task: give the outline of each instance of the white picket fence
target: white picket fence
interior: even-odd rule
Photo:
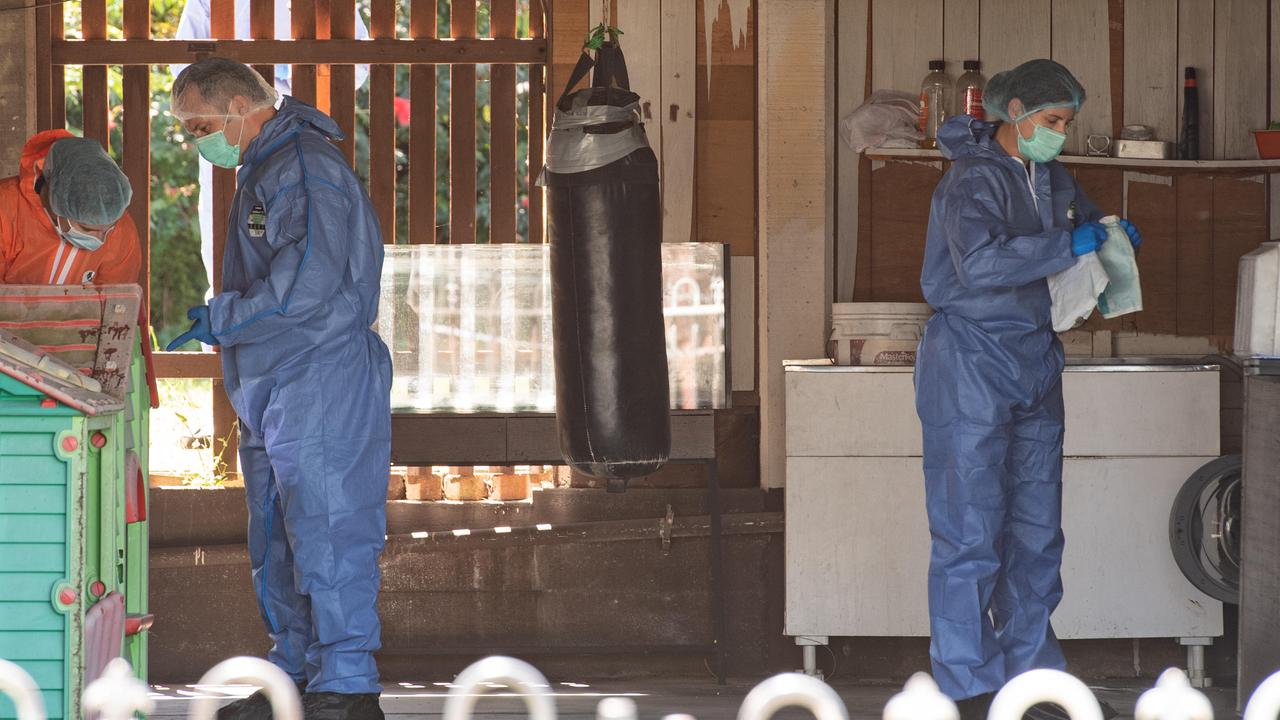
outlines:
[[[479,700],[495,686],[512,689],[524,700],[531,720],[555,720],[558,714],[549,681],[535,668],[522,660],[496,656],[481,660],[464,670],[450,686],[443,720],[470,720]],[[1102,720],[1099,703],[1087,686],[1069,674],[1053,670],[1034,670],[1014,678],[996,695],[988,720],[1020,720],[1026,710],[1039,703],[1052,702],[1064,708],[1073,720]],[[818,720],[848,720],[848,712],[838,693],[819,679],[800,673],[782,673],[754,686],[739,708],[737,720],[767,720],[784,707],[807,709]],[[271,701],[276,720],[303,720],[300,699],[292,679],[269,662],[259,658],[235,657],[218,664],[199,680],[200,687],[242,683],[260,686]],[[135,713],[150,713],[155,705],[146,685],[133,677],[127,662],[118,658],[84,691],[84,712],[101,720],[131,720]],[[1153,688],[1140,696],[1135,711],[1135,720],[1213,720],[1213,709],[1204,694],[1192,687],[1182,669],[1166,669]],[[958,710],[927,674],[917,674],[888,702],[883,713],[884,720],[958,720]],[[0,659],[0,692],[13,698],[19,720],[46,720],[46,713],[35,681],[17,665]],[[1280,671],[1265,681],[1249,701],[1242,720],[1276,720],[1280,713]],[[596,720],[638,720],[639,707],[632,698],[610,697],[599,701]],[[209,695],[194,701],[190,714],[191,720],[213,720],[222,698]],[[663,720],[697,720],[690,715],[667,715]]]

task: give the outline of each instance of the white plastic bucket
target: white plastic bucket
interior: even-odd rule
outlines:
[[[877,366],[914,365],[917,347],[923,332],[924,324],[933,313],[932,309],[925,303],[834,303],[832,307],[832,328],[828,345],[828,354],[838,365],[868,365]]]

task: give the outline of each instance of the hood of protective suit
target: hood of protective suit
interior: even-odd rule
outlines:
[[[1000,123],[990,123],[975,119],[969,116],[953,116],[945,121],[938,133],[938,146],[946,159],[954,160],[964,157],[1010,157],[993,136]]]
[[[43,204],[34,188],[36,178],[42,171],[44,161],[54,143],[62,139],[76,137],[65,129],[54,129],[38,133],[29,138],[25,144],[21,156],[19,173],[20,181],[19,185],[22,196],[34,205],[43,208]]]
[[[315,108],[286,95],[274,118],[264,125],[260,134],[249,144],[244,154],[244,163],[251,164],[272,152],[280,141],[290,136],[305,126],[311,127],[333,142],[344,140],[345,136],[332,118]]]

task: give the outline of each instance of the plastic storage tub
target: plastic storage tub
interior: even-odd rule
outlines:
[[[933,313],[932,309],[925,303],[835,303],[832,307],[832,329],[828,345],[828,356],[840,365],[861,365],[880,366],[913,365],[924,324]]]

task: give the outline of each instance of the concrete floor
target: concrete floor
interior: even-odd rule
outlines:
[[[595,719],[595,708],[602,697],[621,694],[636,700],[641,720],[656,720],[672,713],[687,713],[701,720],[734,719],[743,698],[755,684],[743,681],[720,686],[711,678],[687,680],[667,679],[571,683],[553,682],[559,717],[574,720]],[[383,694],[382,707],[388,718],[441,718],[449,682],[433,682],[388,684]],[[225,697],[241,697],[253,689],[242,686],[199,688],[188,686],[154,686],[153,696],[158,704],[153,718],[185,718],[195,697],[207,694]],[[844,700],[852,720],[879,720],[885,703],[898,689],[888,685],[858,684],[837,679],[833,684]],[[1126,717],[1131,717],[1136,699],[1151,683],[1120,681],[1093,686],[1097,696],[1110,703]],[[499,694],[479,700],[475,720],[510,720],[527,716],[522,702],[510,695]],[[1234,718],[1235,692],[1224,687],[1208,690],[1218,718]],[[800,711],[782,711],[775,718],[786,720],[813,717]]]

